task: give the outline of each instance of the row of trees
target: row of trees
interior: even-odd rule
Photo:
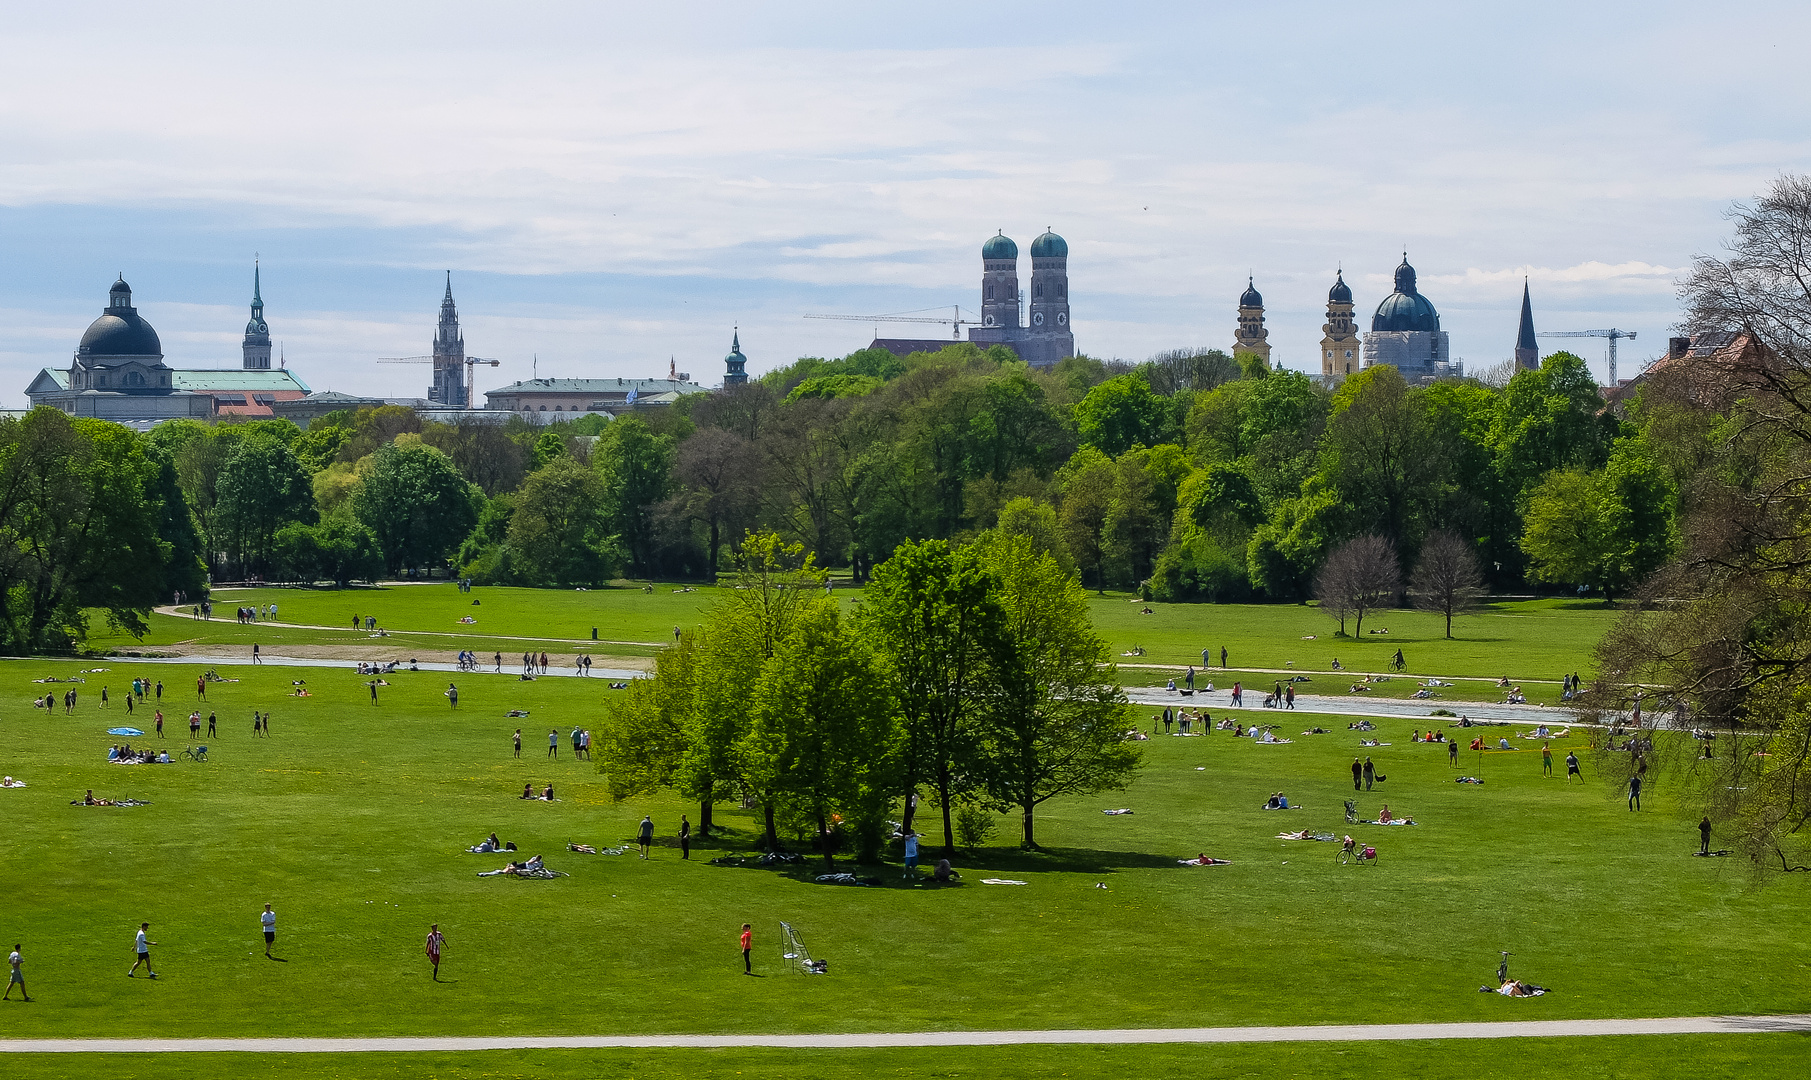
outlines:
[[[666,788],[699,801],[700,833],[710,833],[714,803],[733,797],[762,808],[766,845],[778,848],[782,831],[814,838],[829,867],[846,825],[860,859],[872,862],[887,837],[888,814],[905,798],[903,829],[912,830],[915,792],[928,790],[941,812],[944,849],[954,853],[956,808],[965,804],[1020,812],[1024,847],[1035,847],[1034,811],[1050,797],[1123,788],[1140,764],[1136,744],[1125,741],[1122,694],[1104,642],[1092,629],[1082,586],[1037,536],[996,529],[960,547],[938,540],[907,542],[876,568],[858,615],[845,618],[812,554],[770,532],[749,535],[737,549],[737,585],[707,613],[701,627],[658,656],[655,673],[616,700],[598,738],[598,765],[618,799]]]

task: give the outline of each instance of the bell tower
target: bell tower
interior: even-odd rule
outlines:
[[[1001,233],[984,244],[982,253],[984,266],[982,290],[981,325],[986,329],[1016,331],[1020,328],[1017,266],[1018,250],[1015,242]]]
[[[1030,333],[1034,335],[1070,333],[1070,318],[1067,291],[1067,245],[1064,239],[1047,228],[1046,232],[1035,239],[1029,248],[1032,264],[1030,315]]]
[[[1240,297],[1238,312],[1238,323],[1233,350],[1235,357],[1240,353],[1252,353],[1269,364],[1270,353],[1263,313],[1263,298],[1255,288],[1254,280],[1248,277],[1248,287]]]
[[[251,313],[242,343],[242,365],[245,370],[270,370],[272,349],[268,326],[264,318],[264,307],[261,296],[260,267],[255,258],[254,267],[254,296],[251,303]]]
[[[1328,295],[1327,320],[1323,327],[1324,336],[1321,343],[1324,379],[1336,383],[1355,372],[1362,364],[1362,344],[1356,329],[1353,298],[1350,288],[1343,281],[1342,269]]]
[[[448,271],[446,289],[441,307],[437,331],[432,350],[433,368],[433,380],[429,393],[429,400],[451,408],[467,408],[463,371],[465,352],[455,303],[450,290],[450,271]]]

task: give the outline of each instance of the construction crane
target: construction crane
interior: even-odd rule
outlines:
[[[956,341],[961,339],[961,327],[965,325],[981,325],[976,319],[965,319],[959,306],[952,304],[952,318],[948,319],[917,314],[918,311],[940,310],[933,308],[919,309],[915,311],[873,316],[830,314],[805,314],[805,318],[879,323],[884,322],[934,323],[952,326],[952,336]]]
[[[1637,332],[1612,329],[1604,329],[1570,332],[1544,332],[1536,335],[1540,337],[1563,337],[1567,338],[1590,337],[1608,338],[1608,363],[1609,377],[1608,386],[1613,389],[1618,386],[1617,371],[1617,342],[1622,339],[1635,340]]]
[[[488,358],[466,357],[464,362],[466,367],[466,409],[475,408],[474,400],[475,394],[473,372],[475,365],[487,365],[494,368],[500,366],[501,360]],[[436,358],[431,355],[399,358],[379,358],[378,363],[432,364]]]

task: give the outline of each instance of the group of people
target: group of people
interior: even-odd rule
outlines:
[[[537,654],[531,651],[523,654],[522,662],[524,678],[546,673],[549,667],[550,657],[544,652]]]
[[[167,750],[161,752],[153,750],[136,750],[129,744],[109,746],[107,760],[112,763],[134,764],[171,763],[171,759]]]
[[[1156,724],[1161,721],[1164,734],[1172,734],[1172,726],[1184,734],[1194,733],[1190,730],[1199,724],[1199,731],[1206,732],[1211,721],[1211,716],[1204,710],[1173,709],[1166,706],[1161,713],[1153,716],[1153,734],[1156,730]]]
[[[462,671],[476,671],[481,663],[481,658],[473,650],[461,650],[458,655],[458,669]],[[496,652],[493,657],[494,671],[501,672],[501,652]]]
[[[525,783],[523,791],[519,798],[523,800],[555,801],[554,789],[551,783],[547,784],[543,792],[538,795],[534,793],[532,783]]]
[[[277,614],[277,607],[275,603],[261,606],[242,606],[237,608],[237,620],[241,625],[254,623],[262,620],[267,621],[275,618]]]

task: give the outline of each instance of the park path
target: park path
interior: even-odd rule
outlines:
[[[846,1049],[1087,1044],[1177,1044],[1382,1041],[1700,1034],[1811,1033],[1811,1013],[1774,1016],[1714,1016],[1661,1018],[1251,1027],[1021,1030],[830,1034],[371,1037],[367,1038],[176,1038],[0,1039],[0,1053],[92,1053],[233,1052],[256,1053],[435,1052],[498,1050],[706,1048]]]
[[[108,662],[118,665],[133,664],[160,664],[181,666],[230,667],[300,667],[338,669],[356,673],[357,660],[310,657],[286,657],[264,652],[256,665],[250,656],[215,656],[203,654],[192,654],[175,657],[130,657],[108,658]],[[486,665],[462,671],[455,662],[418,662],[417,672],[443,672],[463,676],[483,675],[508,677],[513,680],[521,678],[519,670],[512,670],[507,663],[501,673]],[[649,676],[647,671],[594,667],[590,676],[580,676],[574,671],[563,668],[541,675],[536,678],[556,678],[567,677],[622,681]],[[390,675],[405,675],[411,672],[404,664]]]
[[[1450,700],[1355,697],[1297,693],[1295,711],[1357,717],[1430,719],[1431,709],[1442,708],[1468,716],[1475,721],[1493,721],[1517,724],[1547,724],[1551,726],[1581,726],[1568,710],[1538,705],[1518,705]],[[1292,710],[1262,708],[1265,691],[1254,686],[1244,689],[1248,704],[1237,710],[1232,709],[1230,689],[1198,690],[1188,698],[1162,687],[1125,687],[1129,702],[1140,705],[1203,708],[1224,712],[1253,712],[1271,717],[1273,722],[1281,722]]]
[[[455,631],[405,630],[386,630],[386,636],[380,637],[373,630],[318,624],[300,624],[278,620],[265,619],[244,625],[255,627],[269,627],[275,629],[304,629],[326,631],[362,638],[381,645],[390,636],[400,635],[468,639],[481,636],[484,640],[535,642],[558,641],[580,646],[623,645],[657,648],[666,643],[603,639],[567,639],[556,636],[526,637],[515,635],[501,635],[480,631],[474,624],[469,630]],[[168,605],[152,609],[158,614],[207,625],[224,622],[224,618],[208,620],[196,620],[189,609]]]

